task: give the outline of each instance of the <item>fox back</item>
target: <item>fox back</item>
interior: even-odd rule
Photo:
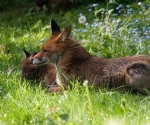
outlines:
[[[35,52],[32,54],[31,54],[25,50],[23,49],[25,55],[25,59],[23,61],[21,65],[22,72],[21,73],[21,77],[29,80],[36,80],[38,82],[42,82],[44,87],[49,87],[56,84],[55,79],[56,81],[56,70],[54,65],[53,64],[49,64],[41,66],[38,66],[38,67],[34,65],[33,64],[32,59],[31,61],[31,57],[35,55],[37,53]]]
[[[57,67],[57,83],[61,85],[66,89],[72,85],[69,82],[70,80],[78,78],[81,82],[81,84],[84,80],[88,80],[88,85],[93,85],[95,89],[106,88],[110,89],[115,88],[123,88],[120,90],[126,90],[124,91],[133,90],[144,94],[148,91],[150,91],[150,57],[145,55],[138,55],[119,58],[114,58],[108,59],[95,57],[90,54],[75,40],[71,38],[70,37],[71,31],[71,27],[70,25],[65,28],[61,33],[61,31],[59,27],[53,19],[51,22],[51,25],[52,35],[49,39],[42,47],[41,51],[33,57],[33,63],[38,66],[40,65],[44,65],[50,63],[55,63]]]

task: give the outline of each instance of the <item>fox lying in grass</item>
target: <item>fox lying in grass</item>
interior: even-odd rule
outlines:
[[[59,27],[53,19],[51,22],[51,27],[52,35],[49,39],[42,47],[41,51],[32,58],[33,62],[36,66],[40,66],[45,65],[50,63],[54,63],[56,64],[57,72],[57,82],[62,88],[67,89],[69,86],[71,89],[71,84],[68,82],[72,79],[76,79],[78,78],[82,83],[85,79],[86,80],[88,81],[88,85],[92,85],[96,89],[105,88],[110,89],[115,88],[119,88],[123,91],[127,91],[132,90],[143,94],[147,94],[148,91],[150,91],[150,57],[145,55],[140,55],[130,56],[119,58],[114,58],[108,59],[95,57],[91,55],[75,40],[71,38],[70,37],[71,31],[71,27],[70,25],[65,28],[63,32],[62,33]],[[55,91],[54,87],[51,91]]]
[[[56,70],[54,65],[50,63],[49,64],[37,67],[38,66],[33,65],[31,58],[33,56],[37,53],[35,52],[32,54],[31,54],[25,50],[23,48],[24,55],[25,53],[25,58],[22,63],[21,66],[22,71],[21,76],[23,78],[31,80],[37,80],[38,82],[42,82],[44,87],[48,88],[54,85],[56,85]]]

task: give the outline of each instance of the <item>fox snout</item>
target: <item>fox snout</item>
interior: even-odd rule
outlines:
[[[33,53],[30,57],[30,60],[34,65],[39,66],[45,64],[46,60],[45,58],[41,57],[39,57],[39,54],[35,54],[34,56]]]
[[[39,66],[43,65],[48,64],[48,59],[46,57],[40,58],[38,58],[32,57],[32,61],[34,65]]]

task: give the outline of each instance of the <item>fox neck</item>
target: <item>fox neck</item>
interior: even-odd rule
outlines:
[[[56,61],[56,65],[57,69],[65,70],[66,68],[72,65],[74,65],[78,63],[79,62],[83,62],[91,57],[93,56],[89,54],[78,42],[72,39],[70,39],[70,44],[64,53],[59,57],[57,63]]]

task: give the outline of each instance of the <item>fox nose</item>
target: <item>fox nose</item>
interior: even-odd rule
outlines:
[[[33,62],[34,59],[37,59],[34,57],[32,57],[29,59]],[[41,58],[40,58],[36,58],[40,61],[44,60]]]

